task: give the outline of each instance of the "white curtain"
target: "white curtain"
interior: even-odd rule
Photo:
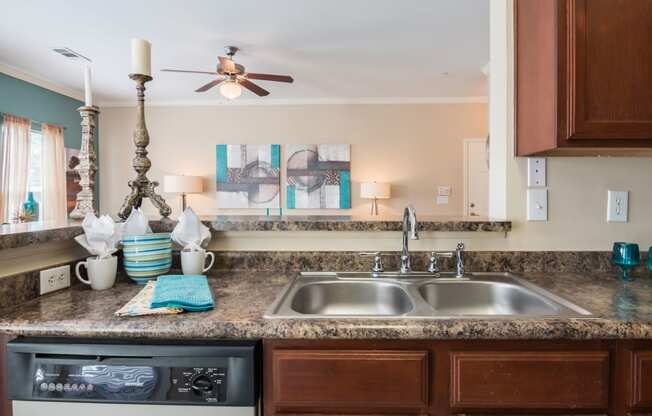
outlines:
[[[9,115],[3,115],[1,136],[0,183],[0,222],[6,222],[20,214],[21,208],[26,198],[28,176],[29,174],[30,140],[31,120]]]
[[[63,127],[43,123],[42,126],[42,165],[41,169],[42,175],[42,200],[40,209],[42,221],[60,221],[65,220],[67,215],[66,198],[66,172]]]

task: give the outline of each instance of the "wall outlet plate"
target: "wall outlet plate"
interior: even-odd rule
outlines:
[[[547,189],[540,189],[536,188],[527,190],[527,221],[548,221],[548,212]]]
[[[616,191],[608,190],[607,217],[607,222],[628,222],[628,191]]]
[[[41,295],[65,288],[70,287],[70,266],[67,265],[40,271],[40,293]]]
[[[546,158],[528,158],[528,173],[527,177],[528,183],[527,182],[528,187],[547,187],[546,174]]]

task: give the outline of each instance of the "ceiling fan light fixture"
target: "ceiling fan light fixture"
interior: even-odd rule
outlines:
[[[242,89],[240,85],[235,81],[228,80],[230,81],[223,82],[220,86],[219,89],[222,96],[230,100],[237,98],[241,95]]]

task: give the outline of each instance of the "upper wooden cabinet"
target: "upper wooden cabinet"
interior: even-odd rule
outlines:
[[[516,154],[522,156],[539,154],[558,155],[585,155],[608,154],[652,155],[652,41],[652,0],[515,0]]]

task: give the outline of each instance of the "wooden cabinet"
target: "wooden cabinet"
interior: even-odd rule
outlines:
[[[566,410],[590,410],[606,412],[608,408],[609,394],[609,353],[605,351],[533,351],[529,352],[519,351],[491,352],[476,351],[472,352],[452,352],[451,357],[451,406],[456,411],[472,411],[476,409],[509,410],[543,409]]]
[[[652,351],[634,351],[631,355],[631,374],[630,378],[631,388],[631,396],[630,407],[636,409],[652,409]]]
[[[264,340],[263,380],[264,415],[315,414],[394,414],[413,415],[496,414],[593,414],[624,415],[633,407],[624,405],[624,383],[616,380],[616,374],[621,374],[624,379],[633,380],[633,376],[615,370],[618,342],[588,341],[412,341],[390,340],[382,341],[360,340]],[[642,373],[642,400],[652,400],[652,359],[651,355],[646,355]],[[623,402],[618,411],[616,402]]]
[[[652,37],[652,0],[515,0],[516,154],[521,156],[538,154],[561,155],[594,155],[599,154],[652,155],[652,49],[650,45]]]
[[[424,413],[428,402],[428,351],[358,350],[310,350],[290,349],[288,350],[274,350],[271,355],[273,395],[276,409],[298,413],[318,410],[322,412],[379,412]]]
[[[652,414],[652,346],[649,342],[643,341],[623,341],[618,351],[617,376],[619,381],[618,385],[622,391],[622,399],[616,398],[620,402],[621,413],[634,415],[645,414],[647,415]]]

